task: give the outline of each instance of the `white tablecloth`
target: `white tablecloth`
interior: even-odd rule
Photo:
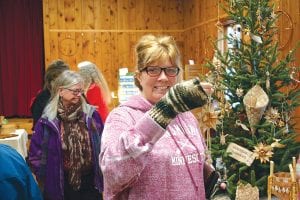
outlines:
[[[27,146],[26,146],[28,139],[28,135],[25,129],[17,129],[14,133],[18,135],[16,137],[12,137],[3,139],[0,139],[0,143],[8,145],[14,148],[25,158],[27,157]]]

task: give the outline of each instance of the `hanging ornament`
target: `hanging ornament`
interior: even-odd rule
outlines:
[[[248,15],[248,7],[244,6],[243,9],[242,17],[243,15],[243,17],[247,17]]]
[[[228,134],[224,134],[222,131],[220,138],[220,143],[221,145],[225,145],[226,143],[226,136],[228,136]]]
[[[285,122],[284,121],[280,119],[278,123],[279,128],[280,127],[284,127],[285,126]]]
[[[276,13],[273,11],[270,16],[272,20],[276,19],[277,17]]]
[[[256,13],[257,17],[257,22],[260,27],[261,25],[261,21],[262,19],[260,7],[259,6]]]
[[[277,139],[273,138],[274,141],[276,141],[272,143],[271,146],[273,148],[284,148],[286,145],[279,143],[280,139]]]
[[[236,94],[239,98],[243,96],[244,94],[244,90],[241,88],[237,88],[236,90]]]
[[[220,105],[220,111],[221,109],[220,115],[224,117],[225,115],[226,113],[228,117],[230,113],[232,109],[232,108],[231,104],[227,101],[224,102],[221,102]]]
[[[259,200],[259,192],[258,187],[254,186],[253,188],[249,183],[245,185],[241,183],[238,183],[237,189],[236,192],[236,196],[235,200]]]
[[[297,78],[299,78],[299,74],[298,77],[296,78],[297,75],[296,68],[297,67],[292,67],[292,72],[290,74],[290,78],[295,81],[295,82],[300,83],[300,80],[298,79]]]
[[[244,34],[242,39],[244,44],[248,44],[249,45],[251,41],[250,32],[250,31],[248,28],[244,29],[244,32],[243,30]]]
[[[250,35],[251,39],[255,41],[256,42],[261,44],[262,42],[262,40],[260,36],[250,33]]]
[[[236,125],[241,127],[242,129],[246,131],[251,131],[249,129],[245,124],[241,123],[241,121],[240,120],[236,120],[236,124],[235,122]]]
[[[200,122],[200,128],[203,133],[204,133],[208,131],[212,128],[212,129],[216,129],[216,126],[219,122],[218,118],[219,112],[214,110],[214,107],[212,105],[208,105],[207,103],[207,105],[203,107],[202,111],[197,115],[199,116],[198,118]]]
[[[216,24],[215,24],[218,30],[222,32],[223,32],[223,25],[220,21],[220,0],[218,0],[218,4],[217,7],[218,5],[217,9],[218,15],[218,20]]]
[[[268,160],[268,163],[270,158],[271,158],[273,154],[272,150],[273,150],[272,146],[268,145],[264,145],[263,143],[259,143],[258,145],[253,148],[255,148],[253,152],[256,159],[259,159],[261,163],[266,163]]]
[[[264,91],[259,85],[255,85],[254,87],[250,89],[244,97],[243,102],[244,103],[247,115],[251,130],[252,134],[255,134],[256,129],[255,125],[257,125],[261,119],[264,112],[269,102],[269,99],[267,95]]]
[[[277,108],[270,107],[267,111],[266,110],[265,116],[264,118],[269,122],[275,125],[277,125],[277,124],[280,119],[280,113],[279,113]]]
[[[266,89],[269,90],[270,90],[270,74],[268,70],[266,73],[267,78],[266,79]]]
[[[214,56],[212,62],[212,63],[214,66],[216,71],[219,73],[221,69],[221,62],[219,58],[218,60],[218,53],[216,49],[214,52]]]

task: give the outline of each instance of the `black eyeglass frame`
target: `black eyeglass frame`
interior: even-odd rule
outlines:
[[[147,74],[152,77],[156,77],[160,75],[163,70],[165,74],[166,75],[170,77],[175,77],[179,74],[180,70],[180,68],[176,66],[171,67],[167,67],[151,66],[147,66],[145,67],[139,71],[141,72],[146,71]],[[156,69],[160,69],[160,72],[159,73],[154,75],[154,74],[149,73],[149,69],[148,69],[149,67],[156,68]],[[176,69],[177,71],[175,75],[170,75],[168,71],[167,70],[170,69]]]

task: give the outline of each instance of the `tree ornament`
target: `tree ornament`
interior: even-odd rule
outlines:
[[[221,68],[221,62],[218,58],[217,56],[218,54],[217,50],[215,50],[214,55],[212,62],[215,67],[215,70],[218,72],[220,72]]]
[[[266,89],[269,90],[270,90],[270,74],[268,70],[266,73],[267,78],[266,79]]]
[[[237,88],[236,90],[236,94],[238,97],[242,97],[244,94],[244,90],[241,88]]]
[[[248,16],[248,7],[243,6],[245,7],[243,7],[243,12],[242,16],[244,17]]]
[[[264,145],[263,143],[259,143],[258,145],[253,148],[255,148],[254,153],[255,158],[260,160],[261,163],[266,163],[268,161],[269,163],[269,158],[271,158],[273,154],[272,150],[273,150],[272,146],[268,145]]]
[[[200,121],[200,128],[203,133],[207,132],[211,128],[216,130],[216,126],[219,122],[218,118],[219,112],[214,110],[214,107],[210,104],[206,104],[208,105],[205,105],[200,113],[199,112],[198,118]]]
[[[262,40],[260,36],[250,33],[250,35],[251,39],[255,41],[256,42],[261,44],[262,42]]]
[[[244,44],[248,44],[249,45],[251,41],[250,32],[250,31],[247,27],[244,31],[244,34],[242,39]]]
[[[299,71],[297,74],[296,69],[296,67],[292,67],[292,72],[290,74],[290,78],[294,81],[298,83],[300,83],[299,76]]]
[[[226,136],[228,136],[228,134],[225,135],[222,131],[220,138],[220,143],[221,145],[225,145],[226,143]]]
[[[279,123],[280,117],[280,113],[279,113],[277,108],[270,107],[267,111],[266,110],[265,116],[264,118],[269,122],[275,124],[273,125],[277,125],[278,121]]]
[[[255,134],[256,129],[255,125],[257,125],[261,119],[264,112],[268,104],[269,100],[268,96],[267,95],[264,91],[259,85],[256,85],[250,89],[245,96],[243,100],[243,104],[244,103],[247,115],[251,130],[252,134]]]
[[[283,148],[287,145],[285,145],[278,142],[282,139],[278,139],[274,138],[272,139],[276,142],[273,142],[271,145],[272,148]]]
[[[273,21],[277,16],[275,12],[273,11],[270,16]]]
[[[247,131],[250,131],[248,127],[239,120],[236,120],[235,124],[238,126],[240,126],[243,130]]]
[[[256,186],[252,187],[249,183],[245,185],[241,183],[239,183],[237,187],[236,193],[236,197],[235,200],[259,200],[259,191],[257,187]]]

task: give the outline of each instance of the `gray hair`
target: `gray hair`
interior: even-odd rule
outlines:
[[[90,84],[94,83],[100,87],[102,89],[105,101],[108,105],[111,101],[111,97],[110,90],[108,86],[107,82],[103,75],[97,66],[93,63],[89,61],[82,61],[84,62],[80,62],[77,66],[79,69],[79,74],[83,77],[84,81],[84,90],[87,91],[90,85]]]
[[[50,120],[56,119],[59,100],[59,89],[62,88],[69,88],[79,83],[84,84],[84,81],[80,74],[74,71],[69,70],[65,70],[63,73],[56,78],[52,85],[51,96],[50,101],[45,108],[43,115],[44,116],[48,117],[49,121]],[[87,104],[83,96],[81,96],[82,107],[84,112],[85,112],[87,108]]]

